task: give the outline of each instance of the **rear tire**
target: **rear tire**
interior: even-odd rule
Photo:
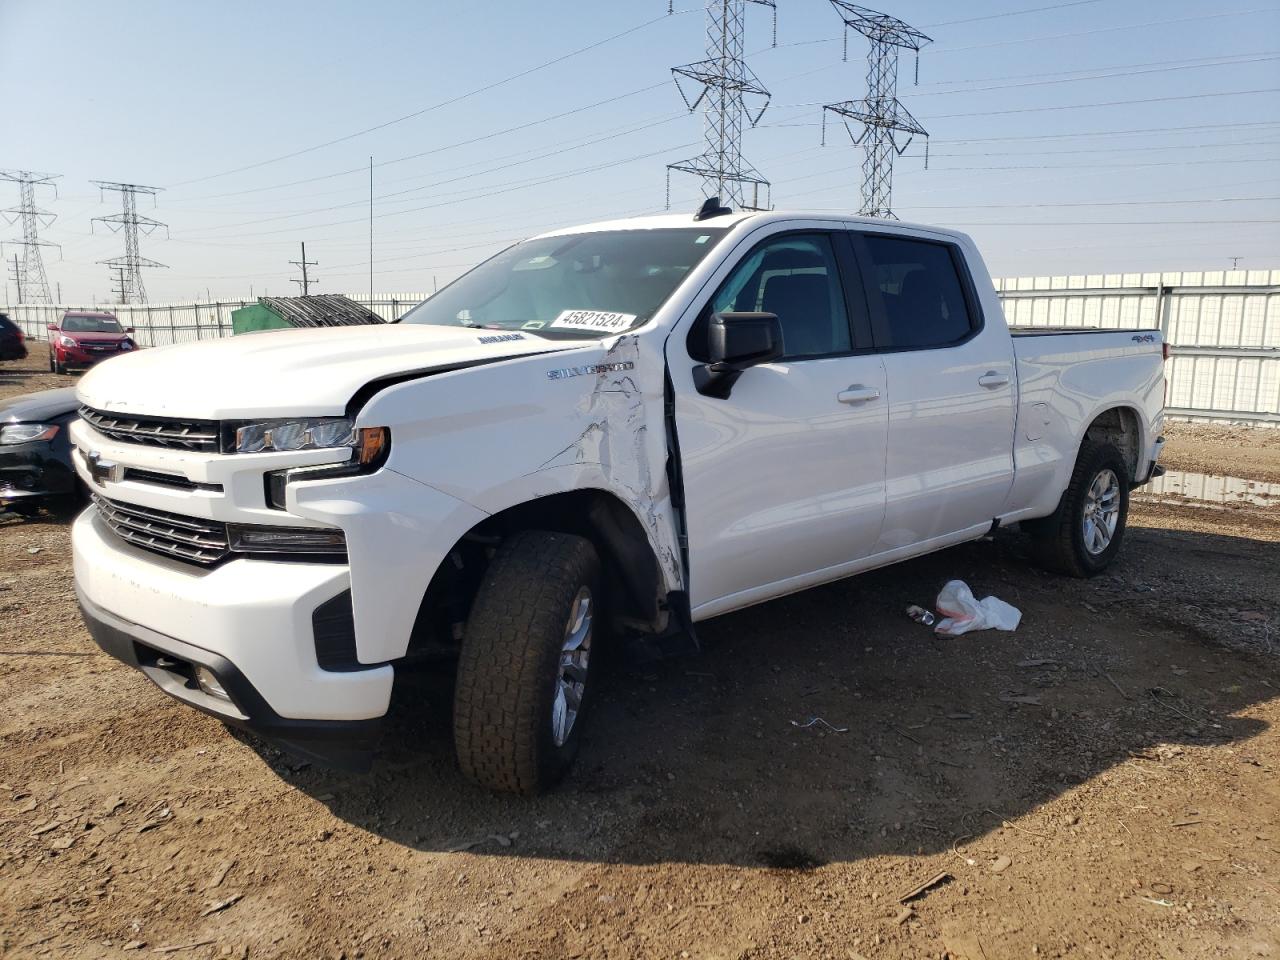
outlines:
[[[1035,558],[1039,564],[1053,571],[1080,578],[1092,577],[1108,567],[1120,549],[1126,525],[1129,500],[1129,470],[1123,457],[1114,445],[1085,439],[1082,444],[1070,482],[1055,513],[1030,525]]]
[[[500,792],[531,795],[551,787],[565,775],[577,753],[585,708],[589,706],[598,656],[591,656],[603,623],[600,607],[602,592],[600,560],[591,542],[575,535],[528,530],[514,536],[499,547],[479,589],[468,620],[458,666],[454,703],[454,734],[457,757],[463,774],[479,785]]]

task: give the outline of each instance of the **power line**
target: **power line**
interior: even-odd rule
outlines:
[[[1133,128],[1126,130],[1090,131],[1070,133],[1008,136],[1000,137],[953,139],[935,141],[939,143],[957,144],[1049,140],[1114,136],[1133,136],[1157,133],[1166,133],[1263,126],[1280,126],[1280,120],[1275,121],[1261,121],[1144,128]]]
[[[642,154],[580,168],[552,176],[515,181],[497,185],[498,189],[492,187],[478,188],[479,192],[439,202],[378,214],[376,219],[403,215],[493,196],[559,181],[581,175],[657,157],[675,150],[695,146],[689,142]],[[367,222],[367,217],[356,218],[311,225],[313,229]],[[276,230],[262,231],[244,236],[264,236],[296,231],[297,227],[287,227]]]
[[[1280,157],[1251,157],[1242,158],[1172,161],[1157,161],[1130,163],[1116,163],[1094,164],[1082,167],[1078,165],[1040,165],[1036,164],[1007,166],[953,166],[937,167],[939,171],[1022,170],[1079,169],[1098,169],[1135,168],[1196,165],[1214,165],[1252,163],[1280,163]]]
[[[1040,42],[1061,39],[1070,39],[1110,32],[1135,30],[1148,27],[1168,25],[1231,17],[1239,17],[1261,13],[1275,13],[1275,7],[1228,12],[1220,12],[1195,16],[1161,20],[1153,20],[1132,24],[1111,26],[1086,31],[1010,39],[962,47],[939,47],[935,53],[954,53],[1029,42]]]
[[[924,24],[925,28],[932,28],[957,25],[996,19],[1004,19],[1009,17],[1097,3],[1102,0],[1068,0],[1070,1],[1055,4],[976,17],[928,24]]]
[[[524,160],[503,164],[483,170],[475,170],[473,165],[464,175],[435,181],[412,188],[383,194],[376,197],[376,201],[384,201],[409,194],[417,193],[453,183],[472,180],[477,177],[505,170],[535,161],[578,151],[583,147],[616,140],[617,134],[582,143],[574,143]],[[348,202],[246,221],[211,225],[208,229],[227,230],[355,207],[367,206],[368,198]],[[683,116],[678,114],[659,121],[644,125],[627,132],[636,132],[671,122]],[[362,170],[367,173],[367,166]]]
[[[1238,62],[1253,62],[1249,58],[1266,58],[1274,56],[1280,51],[1269,50],[1255,52],[1203,57],[1185,58],[1137,63],[1104,65],[1095,67],[1063,71],[1029,73],[932,81],[926,87],[998,81],[1061,77],[1069,77],[1075,74],[1169,66],[1204,64],[1212,66],[1224,66],[1233,65]],[[1207,61],[1222,61],[1217,63],[1207,63]]]
[[[1049,111],[1097,108],[1102,107],[1156,103],[1260,94],[1280,92],[1280,88],[1262,88],[1258,89],[1227,91],[1209,93],[1087,103],[1010,109],[997,111],[984,111],[933,116],[925,119],[933,120],[1005,115]]]
[[[917,91],[917,96],[959,95],[990,91],[1062,84],[1067,83],[1146,75],[1196,69],[1264,62],[1272,62],[1280,58],[1280,56],[1261,56],[1246,60],[1241,60],[1219,63],[1198,63],[1139,70],[1105,73],[1099,73],[1095,75],[1000,84],[956,90]]]
[[[500,130],[468,139],[438,146],[428,150],[376,163],[377,168],[419,159],[459,147],[472,145],[561,119],[661,88],[666,86],[664,81],[552,115],[535,119]],[[341,170],[288,182],[211,195],[201,195],[187,198],[185,202],[193,200],[221,199],[301,185],[342,176],[367,173],[367,166],[362,166]]]
[[[907,209],[918,210],[1002,209],[1025,209],[1128,206],[1201,204],[1211,203],[1280,201],[1280,196],[1255,196],[1251,197],[1221,197],[1194,199],[1167,199],[1145,200],[1056,202],[1040,203],[1012,203],[945,205],[926,205],[910,204]]]
[[[498,80],[453,97],[387,121],[332,139],[284,154],[239,167],[175,183],[174,187],[190,185],[273,164],[354,139],[421,116],[498,88],[635,33],[664,20],[666,16],[658,16],[617,33]],[[668,14],[682,14],[688,12],[669,10]]]

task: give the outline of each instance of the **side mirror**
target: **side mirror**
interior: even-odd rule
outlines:
[[[777,316],[770,313],[742,313],[725,312],[712,315],[708,327],[709,363],[694,368],[693,375],[696,389],[704,395],[721,399],[728,399],[733,386],[744,371],[752,366],[781,358],[784,353],[783,333]]]
[[[57,331],[58,329],[57,324],[47,324],[47,331]]]
[[[128,327],[124,328],[124,333],[133,333],[135,332],[135,328],[133,327]]]

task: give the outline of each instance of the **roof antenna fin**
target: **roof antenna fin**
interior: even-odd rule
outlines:
[[[733,212],[730,207],[723,205],[719,196],[707,198],[700,207],[694,216],[694,221],[698,222],[720,216],[730,214]]]

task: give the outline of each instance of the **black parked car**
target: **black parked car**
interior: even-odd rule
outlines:
[[[25,359],[29,354],[25,342],[25,337],[21,329],[4,313],[0,313],[0,361],[17,360]]]
[[[24,514],[33,513],[42,504],[61,510],[74,510],[82,502],[81,484],[72,466],[68,427],[78,414],[74,387],[35,392],[0,404],[0,507]]]

